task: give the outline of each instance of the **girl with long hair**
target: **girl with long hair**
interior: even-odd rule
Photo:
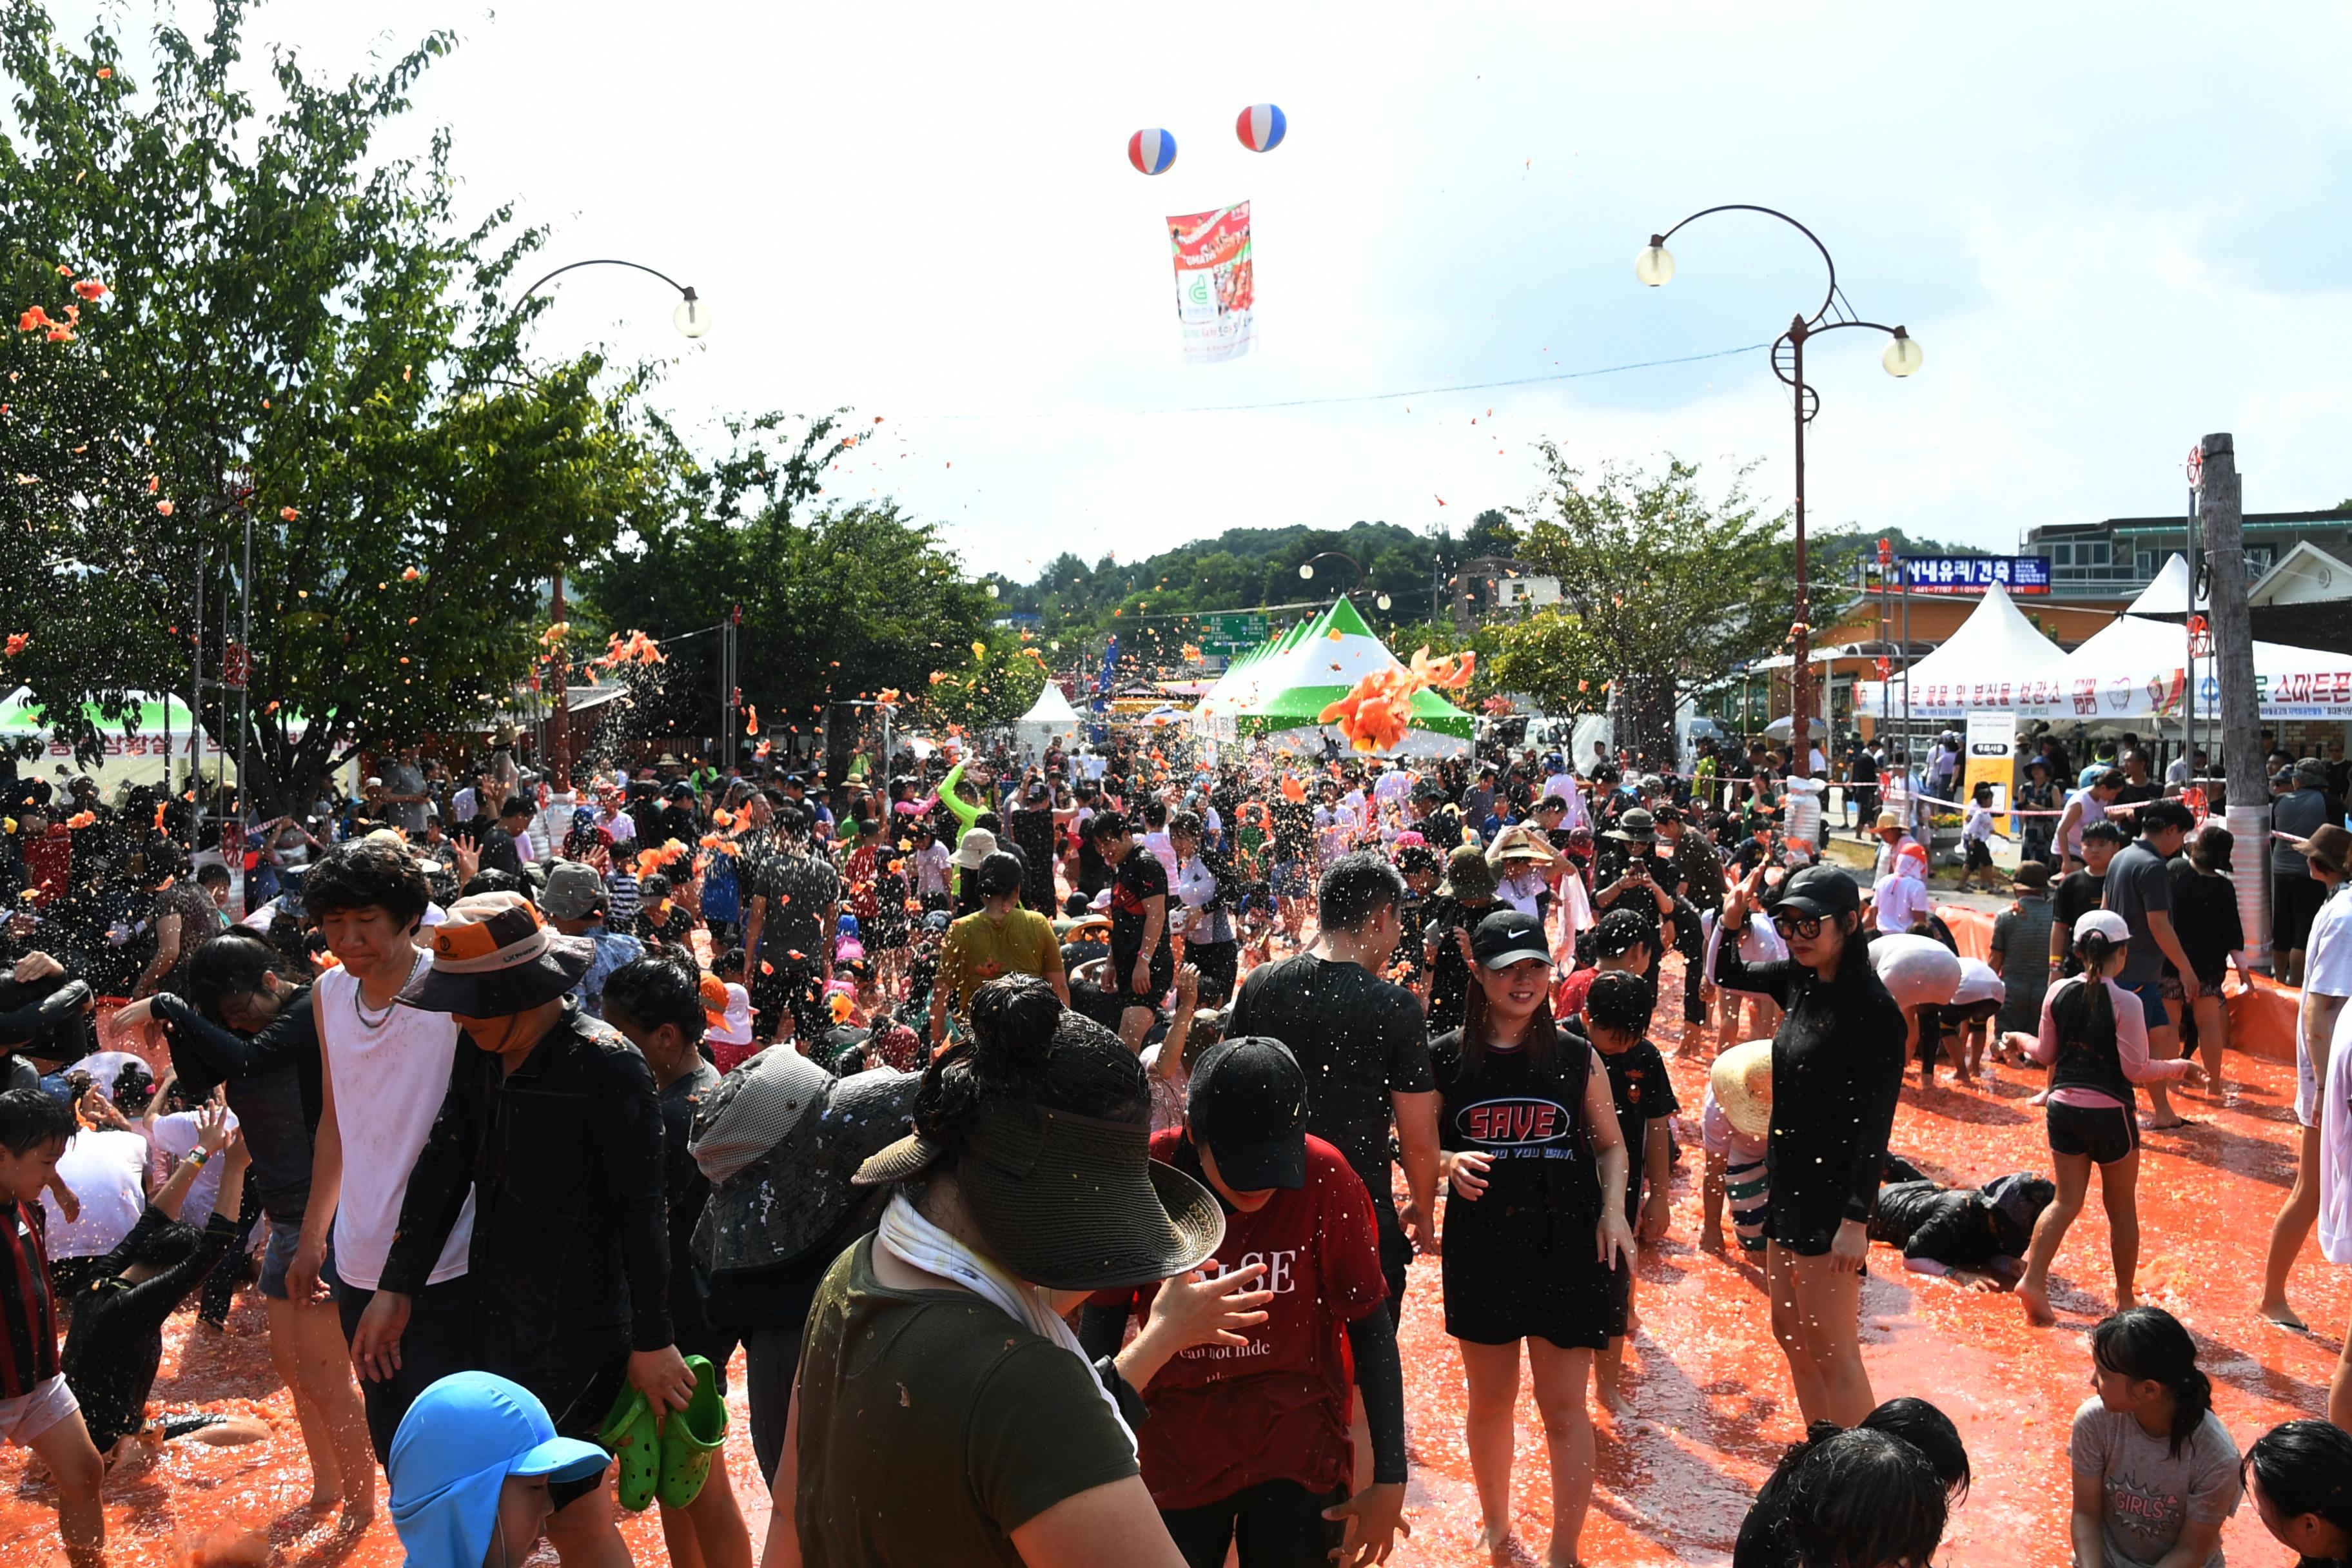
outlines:
[[[1467,1379],[1466,1440],[1483,1519],[1480,1541],[1496,1563],[1517,1561],[1509,1500],[1521,1343],[1525,1342],[1551,1470],[1552,1534],[1543,1563],[1572,1564],[1591,1494],[1594,1447],[1587,1401],[1593,1363],[1622,1320],[1617,1271],[1632,1268],[1635,1246],[1624,1212],[1629,1165],[1606,1072],[1588,1043],[1555,1027],[1548,1000],[1552,963],[1541,923],[1515,909],[1486,915],[1471,939],[1472,978],[1462,1027],[1433,1041],[1430,1050],[1441,1097],[1441,1173],[1448,1184],[1443,1246],[1446,1331],[1458,1342]]]
[[[2031,1040],[2014,1037],[2032,1058],[2053,1068],[2045,1115],[2058,1195],[2037,1220],[2017,1294],[2032,1322],[2045,1327],[2055,1321],[2048,1300],[2048,1276],[2055,1254],[2084,1205],[2093,1165],[2099,1168],[2102,1202],[2109,1222],[2117,1310],[2133,1307],[2139,1237],[2136,1202],[2138,1142],[2134,1086],[2143,1082],[2203,1080],[2204,1069],[2193,1059],[2154,1061],[2148,1055],[2147,1022],[2139,999],[2115,982],[2127,957],[2129,930],[2120,914],[2093,910],[2075,921],[2073,949],[2084,972],[2057,983],[2045,995],[2040,1033]]]
[[[2210,1381],[2196,1363],[2196,1344],[2182,1324],[2159,1308],[2133,1307],[2103,1320],[2092,1331],[2094,1395],[2076,1411],[2070,1443],[2073,1476],[2072,1541],[2076,1568],[2141,1568],[2160,1563],[2181,1568],[2221,1568],[2221,1531],[2241,1497],[2240,1455],[2226,1427],[2212,1410]]]
[[[1774,1333],[1788,1361],[1803,1417],[1851,1426],[1876,1405],[1860,1352],[1860,1295],[1868,1246],[1867,1225],[1874,1208],[1905,1069],[1906,1026],[1903,1011],[1872,969],[1860,927],[1858,888],[1842,869],[1819,864],[1790,875],[1770,913],[1790,957],[1779,963],[1751,963],[1740,958],[1738,942],[1762,888],[1766,868],[1759,864],[1727,898],[1717,938],[1717,976],[1726,989],[1763,993],[1785,1009],[1772,1043],[1773,1105],[1767,1158],[1770,1194],[1766,1220],[1766,1271]]]

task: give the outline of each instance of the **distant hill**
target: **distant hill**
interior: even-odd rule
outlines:
[[[1462,534],[1426,532],[1382,521],[1361,521],[1341,531],[1307,527],[1237,528],[1136,561],[1118,561],[1107,554],[1091,564],[1068,551],[1049,561],[1033,583],[995,576],[1001,604],[1013,612],[1037,615],[1046,631],[1105,626],[1114,616],[1213,612],[1328,598],[1336,587],[1363,601],[1386,592],[1395,618],[1428,618],[1444,592],[1444,579],[1460,563],[1478,554],[1507,552],[1515,540],[1505,514],[1493,510],[1478,514]],[[1350,557],[1360,573],[1343,560],[1315,560],[1328,552]],[[1297,569],[1312,561],[1314,578],[1301,579]]]

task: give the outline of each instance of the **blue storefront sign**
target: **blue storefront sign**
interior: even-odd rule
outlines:
[[[1909,593],[1933,595],[1978,595],[1997,584],[2011,595],[2047,595],[2051,590],[2050,563],[2046,556],[1906,556],[1901,559]]]

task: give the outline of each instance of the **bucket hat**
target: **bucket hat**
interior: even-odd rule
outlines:
[[[955,1148],[916,1133],[888,1146],[866,1162],[854,1179],[861,1186],[898,1184],[919,1176],[942,1161],[952,1161],[961,1199],[991,1251],[1020,1279],[1048,1289],[1093,1290],[1151,1283],[1187,1271],[1213,1255],[1225,1230],[1222,1210],[1205,1187],[1149,1154],[1150,1122],[1111,1121],[1009,1099],[980,1107],[959,1127]],[[1109,1031],[1076,1014],[1065,1014],[1056,1031],[1056,1048],[1087,1036],[1116,1040]]]
[[[2036,859],[2021,862],[2012,877],[2012,884],[2015,889],[2029,891],[2043,891],[2048,889],[2050,883],[2050,867],[2044,862]]]
[[[999,847],[994,834],[989,829],[974,827],[967,831],[961,839],[950,864],[962,869],[976,870],[990,855],[997,853]]]
[[[551,868],[539,903],[549,917],[561,920],[577,920],[590,917],[609,896],[605,884],[593,867],[579,861],[561,861]]]
[[[1652,843],[1655,837],[1655,820],[1651,812],[1643,807],[1631,807],[1620,814],[1617,826],[1604,836],[1615,841],[1632,843]]]
[[[1474,846],[1465,844],[1453,850],[1448,860],[1446,894],[1459,900],[1483,900],[1493,896],[1496,886],[1495,874],[1483,851]]]
[[[2307,857],[2319,862],[2340,876],[2345,876],[2352,868],[2352,833],[2338,826],[2326,824],[2315,830],[2308,837],[2294,842],[2294,847]]]
[[[517,893],[493,891],[462,899],[450,908],[447,920],[431,930],[432,963],[399,996],[402,1004],[423,1010],[488,1019],[521,1013],[563,996],[576,985],[593,963],[595,948],[591,939],[561,934],[545,926],[538,910]]]
[[[1709,1085],[1717,1104],[1736,1131],[1749,1138],[1763,1137],[1769,1131],[1772,1100],[1771,1040],[1748,1041],[1720,1053],[1710,1068]]]

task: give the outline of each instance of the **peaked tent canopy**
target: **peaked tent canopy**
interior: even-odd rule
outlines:
[[[2179,717],[2187,687],[2187,635],[2182,625],[2126,614],[2079,646],[2067,658],[2063,671],[2068,688],[2094,706],[2076,711],[2086,721]],[[2256,640],[2252,644],[2260,718],[2271,721],[2352,720],[2352,656]],[[2201,655],[2197,661],[2197,716],[2207,720],[2219,716],[2219,689],[2210,658]]]
[[[1060,687],[1049,679],[1031,709],[1013,723],[1016,742],[1043,753],[1056,738],[1067,744],[1078,737],[1081,721]]]
[[[2066,689],[2060,674],[2067,655],[2019,611],[2006,591],[1995,584],[1963,624],[1933,652],[1885,680],[1856,682],[1856,713],[1876,716],[1882,710],[1899,715],[1905,711],[1904,689],[1907,675],[1910,695],[1907,711],[1913,719],[1959,719],[1972,710],[2035,711],[2060,701]]]
[[[2189,587],[2189,569],[2183,556],[2177,552],[2170,555],[2158,574],[2126,609],[2126,616],[2153,616],[2187,614]],[[2197,608],[2210,608],[2210,596],[2200,595]]]
[[[1370,629],[1344,596],[1321,615],[1275,637],[1235,660],[1223,678],[1202,699],[1195,713],[1208,734],[1223,740],[1265,738],[1274,742],[1319,746],[1326,734],[1345,743],[1337,725],[1323,725],[1318,718],[1325,706],[1344,697],[1363,677],[1402,665]],[[1408,735],[1391,755],[1455,755],[1468,752],[1474,728],[1471,716],[1434,691],[1423,690],[1412,697]]]

